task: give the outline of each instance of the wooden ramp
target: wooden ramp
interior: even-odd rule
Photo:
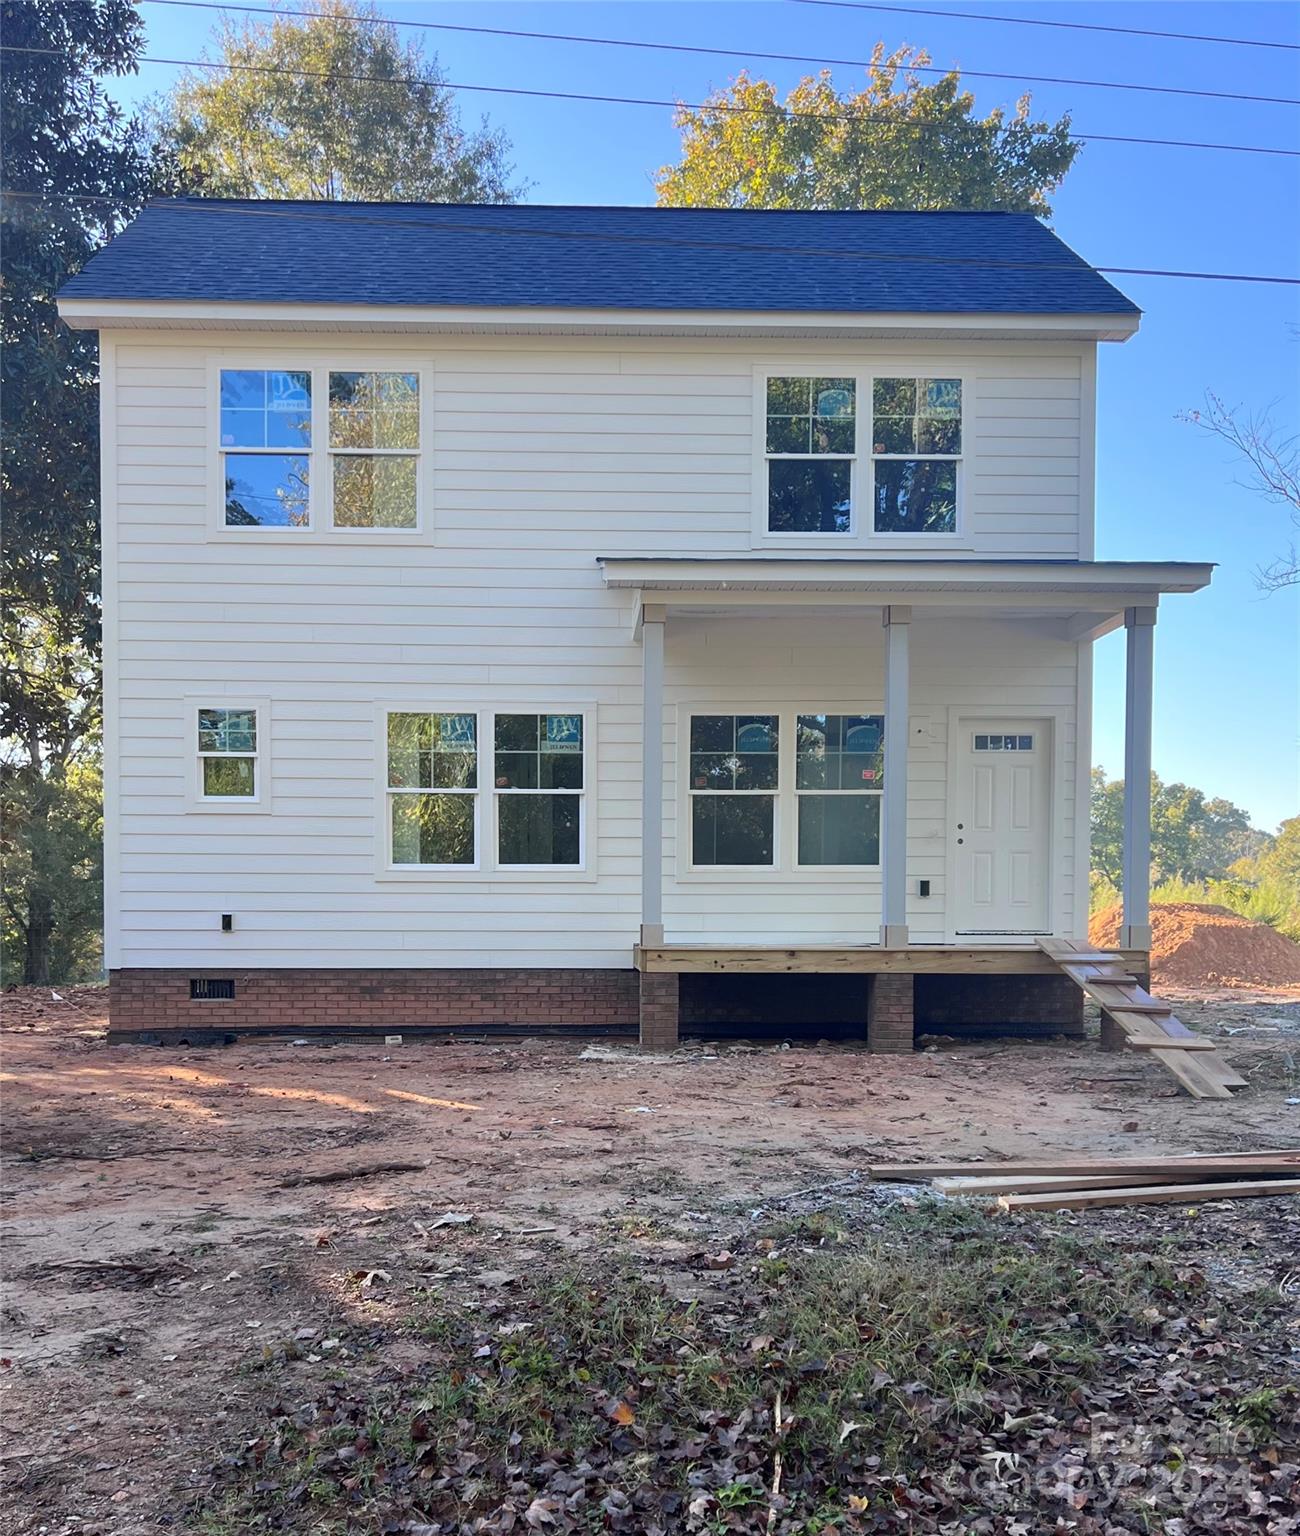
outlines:
[[[1226,1063],[1213,1043],[1193,1033],[1175,1016],[1171,1006],[1148,993],[1125,967],[1122,957],[1072,940],[1040,939],[1039,948],[1094,1001],[1121,1032],[1128,1047],[1147,1052],[1177,1079],[1188,1093],[1197,1098],[1230,1098],[1232,1089],[1246,1086],[1246,1081]]]

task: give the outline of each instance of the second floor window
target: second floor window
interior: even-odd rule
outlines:
[[[417,524],[417,457],[420,444],[419,381],[415,373],[388,371],[331,372],[329,376],[329,446],[332,464],[333,525],[340,528],[414,528]]]
[[[284,370],[222,370],[220,376],[220,440],[224,493],[224,522],[227,527],[265,527],[307,529],[311,522],[310,483],[310,456],[312,444],[312,381],[310,371]]]
[[[420,527],[423,388],[420,369],[336,369],[317,364],[306,368],[219,369],[219,471],[222,483],[220,522],[226,528],[303,532],[413,530]]]
[[[848,534],[852,527],[853,487],[856,446],[856,380],[851,377],[773,377],[766,379],[767,532],[774,534]]]
[[[951,534],[957,529],[957,475],[962,439],[962,387],[959,378],[874,378],[872,407],[873,527],[878,534]]]

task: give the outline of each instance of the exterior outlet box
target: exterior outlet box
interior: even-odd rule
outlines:
[[[229,932],[233,931],[233,914],[222,914],[220,920],[220,927],[222,932]]]
[[[918,883],[918,895],[923,898],[928,898],[931,893],[931,881],[928,879],[921,879]]]

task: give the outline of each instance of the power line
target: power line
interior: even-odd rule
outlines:
[[[390,204],[394,207],[424,206],[435,211],[432,217],[408,218],[352,212],[353,205],[320,201],[331,213],[308,213],[301,207],[258,207],[248,201],[212,199],[174,199],[145,205],[159,210],[213,215],[223,213],[239,216],[319,222],[325,221],[354,223],[391,229],[395,227],[439,232],[485,234],[500,238],[545,238],[566,241],[706,250],[722,252],[809,256],[907,265],[924,264],[1006,270],[1079,272],[1089,270],[1108,275],[1146,276],[1300,286],[1300,277],[1142,268],[932,254],[851,250],[831,247],[793,246],[767,242],[692,239],[662,234],[623,234],[531,226],[508,230],[501,225],[437,219],[436,210],[446,205]],[[117,200],[98,196],[50,198],[41,193],[18,191],[5,194],[44,203],[55,201],[72,203],[103,202],[117,206]]]
[[[376,85],[427,88],[433,86],[447,90],[542,99],[663,108],[690,111],[717,111],[740,115],[798,119],[810,118],[825,122],[864,125],[877,124],[919,133],[932,132],[950,136],[953,131],[938,123],[908,121],[867,114],[805,112],[778,106],[769,109],[722,103],[690,103],[660,98],[646,98],[487,85],[439,80],[435,82],[417,77],[383,77],[338,72],[296,70],[279,66],[234,64],[207,60],[189,60],[140,55],[136,63],[330,80],[344,80]],[[1071,137],[1079,142],[1098,143],[1102,142],[1256,154],[1300,158],[1300,150],[1271,146],[1256,146],[1203,141],[1173,140],[1142,136],[1072,132]],[[64,50],[34,48],[0,43],[0,51],[56,55]]]
[[[792,3],[812,4],[866,11],[930,16],[953,20],[990,22],[1163,39],[1300,51],[1300,44],[1289,42],[1195,34],[1160,30],[999,15],[961,11],[942,10],[903,5],[868,3],[864,0],[792,0]]]
[[[336,20],[381,25],[397,25],[425,30],[691,54],[807,64],[868,68],[872,61],[861,59],[825,58],[752,50],[743,51],[698,45],[563,34],[459,24],[407,21],[395,18],[342,15]],[[1061,85],[1272,104],[1300,106],[1300,98],[1286,98],[1151,84],[1026,75],[964,69],[956,71],[965,78],[1002,81],[1020,84]],[[277,8],[271,12],[262,7],[240,4],[223,4],[218,0],[146,0],[146,3],[259,15],[317,18],[318,12]],[[945,76],[954,72],[941,67],[916,64],[905,67],[912,73]]]

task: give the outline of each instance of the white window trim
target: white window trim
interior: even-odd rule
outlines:
[[[795,727],[798,716],[810,714],[884,715],[883,700],[823,700],[815,697],[792,702],[705,699],[679,703],[677,707],[677,725],[675,873],[678,883],[735,885],[739,878],[760,877],[764,883],[856,885],[868,890],[880,885],[881,865],[801,865],[797,858],[797,792],[795,788]],[[745,794],[774,796],[774,862],[769,865],[697,865],[693,864],[692,793],[690,787],[690,717],[708,715],[776,715],[779,721],[778,782],[777,790],[733,791]]]
[[[270,700],[217,690],[208,693],[187,696],[182,702],[186,717],[185,736],[187,759],[186,795],[188,809],[193,812],[224,814],[248,814],[265,813],[272,810],[272,717]],[[200,754],[198,742],[198,712],[204,709],[234,709],[254,711],[256,723],[256,748],[252,753]],[[252,797],[208,796],[203,792],[202,761],[209,756],[253,756],[255,793]]]
[[[814,363],[774,362],[753,364],[752,483],[751,547],[771,549],[861,550],[920,551],[934,548],[949,553],[971,549],[967,475],[975,414],[972,376],[965,365],[946,366],[941,360],[883,362],[866,367],[853,362],[838,366],[835,358],[829,356]],[[773,377],[834,377],[855,379],[855,451],[852,455],[850,529],[847,533],[772,533],[768,527],[768,461],[766,450],[766,382]],[[874,512],[874,455],[870,452],[873,436],[874,381],[879,378],[948,378],[960,380],[962,396],[962,453],[958,455],[881,455],[893,459],[936,457],[956,462],[956,527],[949,533],[876,532],[872,523]],[[804,456],[776,455],[779,459]]]
[[[483,705],[479,696],[472,702],[450,700],[442,696],[431,704],[426,697],[384,702],[376,707],[375,724],[377,800],[376,877],[380,881],[431,883],[479,881],[493,888],[503,883],[588,884],[597,879],[596,858],[598,733],[596,704],[588,700],[504,701]],[[471,865],[414,865],[393,863],[387,777],[387,720],[390,713],[442,714],[474,714],[479,745],[475,821],[475,863]],[[503,714],[580,714],[583,724],[583,787],[580,791],[522,790],[499,791],[495,785],[495,716]],[[574,865],[504,864],[498,860],[498,803],[502,794],[567,793],[579,798],[579,863]]]
[[[433,527],[433,413],[434,365],[428,358],[386,354],[325,353],[284,348],[271,351],[219,351],[209,357],[207,367],[207,520],[209,540],[261,543],[319,543],[342,539],[396,544],[425,540]],[[222,371],[269,370],[309,372],[311,378],[312,412],[311,448],[300,452],[309,459],[308,526],[303,528],[263,527],[232,527],[225,525],[224,458],[220,428],[220,378]],[[414,372],[419,380],[419,447],[416,453],[416,524],[412,528],[338,527],[333,524],[333,458],[342,451],[329,446],[328,387],[330,372]],[[367,450],[375,455],[411,456],[411,450]],[[233,451],[292,453],[293,449]]]

